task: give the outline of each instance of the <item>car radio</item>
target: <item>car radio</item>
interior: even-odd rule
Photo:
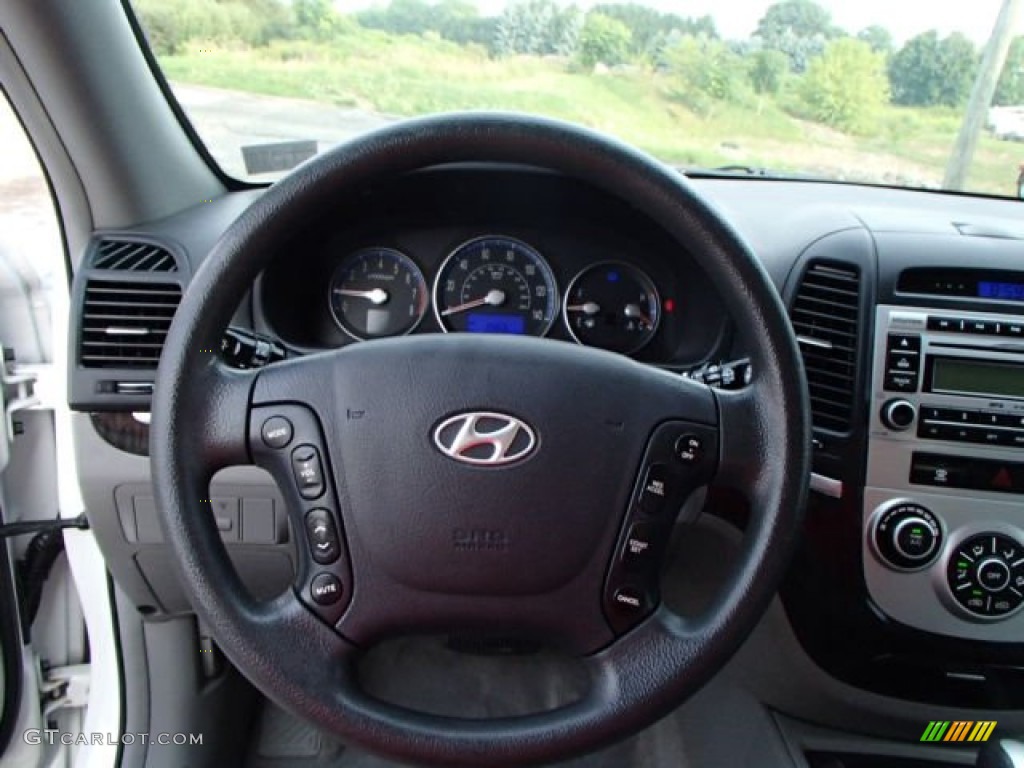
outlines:
[[[866,489],[864,503],[864,574],[872,599],[884,613],[908,625],[945,635],[1009,642],[1024,636],[1024,316],[1020,315],[879,305],[876,317]],[[998,298],[1012,311],[1016,310],[1008,298]]]

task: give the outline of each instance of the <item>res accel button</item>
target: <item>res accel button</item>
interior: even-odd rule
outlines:
[[[265,421],[262,426],[261,435],[264,443],[269,447],[273,449],[280,449],[285,447],[291,442],[293,435],[293,427],[290,421],[283,417],[279,416],[273,416]]]
[[[318,498],[323,494],[325,486],[321,461],[317,449],[310,445],[300,445],[292,451],[292,469],[299,493],[303,498],[309,500]]]
[[[645,474],[639,497],[639,508],[648,515],[656,515],[663,511],[666,504],[669,490],[669,473],[668,468],[665,464],[657,463],[649,466]]]

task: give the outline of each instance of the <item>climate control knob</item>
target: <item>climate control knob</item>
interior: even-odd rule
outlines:
[[[1006,534],[991,532],[968,537],[956,547],[949,561],[947,575],[950,593],[958,606],[970,615],[986,619],[1002,619],[1018,611],[1024,603],[1024,545]]]
[[[941,526],[934,514],[921,505],[914,502],[907,501],[896,503],[882,509],[876,518],[873,534],[875,551],[887,565],[898,570],[917,570],[928,566],[935,558],[940,549],[942,534]]]
[[[910,428],[916,419],[917,413],[915,406],[908,400],[896,398],[888,401],[883,405],[880,416],[883,423],[888,429],[895,431],[904,431]]]

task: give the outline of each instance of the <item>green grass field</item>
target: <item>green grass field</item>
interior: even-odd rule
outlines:
[[[674,164],[709,166],[743,164],[832,177],[902,185],[938,187],[960,123],[953,110],[887,107],[871,136],[852,136],[791,116],[775,100],[747,94],[736,103],[704,100],[698,105],[680,97],[670,76],[642,69],[605,74],[578,72],[564,60],[530,57],[493,60],[482,49],[461,47],[433,37],[398,36],[362,30],[329,44],[281,41],[256,49],[192,45],[177,55],[160,57],[167,76],[173,81],[273,95],[303,98],[402,116],[461,109],[508,109],[543,114],[585,124],[616,135]],[[998,141],[986,135],[980,144],[969,182],[970,190],[1013,196],[1018,167],[1024,160],[1024,145]]]

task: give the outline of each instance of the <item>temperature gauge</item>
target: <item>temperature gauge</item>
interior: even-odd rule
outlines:
[[[426,311],[428,299],[428,291],[423,274],[411,259],[398,250],[382,247],[364,248],[349,255],[338,266],[330,282],[330,307],[335,320],[344,331],[356,339],[367,339],[407,334],[417,326]]]
[[[581,344],[626,354],[638,352],[654,338],[660,319],[660,300],[653,282],[645,273],[627,263],[605,262],[588,267],[576,276],[569,287],[564,304],[564,316],[570,334]]]

